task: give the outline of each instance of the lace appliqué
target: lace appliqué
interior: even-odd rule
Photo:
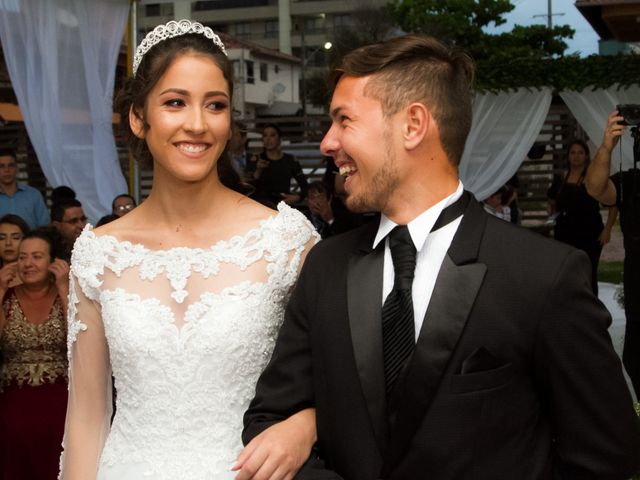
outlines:
[[[67,320],[67,353],[68,359],[70,361],[73,344],[77,339],[79,332],[87,330],[87,325],[78,319],[77,311],[78,297],[76,292],[75,279],[74,275],[70,275],[70,285]]]
[[[152,280],[164,273],[169,280],[173,289],[171,296],[177,303],[182,303],[189,294],[185,289],[189,276],[194,272],[198,272],[205,278],[218,274],[221,263],[234,263],[244,270],[253,263],[263,259],[269,261],[268,273],[274,273],[282,267],[279,256],[293,250],[294,255],[289,268],[295,272],[299,268],[300,254],[312,235],[317,235],[314,231],[310,232],[305,224],[301,222],[301,214],[282,203],[278,206],[279,214],[262,221],[260,226],[241,236],[236,236],[227,241],[223,240],[207,249],[176,247],[168,250],[150,250],[142,245],[116,239],[108,235],[97,237],[88,225],[75,245],[72,260],[72,272],[78,276],[83,291],[87,292],[87,297],[96,300],[96,291],[101,285],[99,278],[107,268],[119,276],[126,269],[138,266],[141,280]],[[280,231],[279,244],[268,241],[268,231]]]

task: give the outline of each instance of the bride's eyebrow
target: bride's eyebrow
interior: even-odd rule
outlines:
[[[169,88],[159,93],[162,95],[169,93],[173,93],[188,97],[190,96],[190,92],[186,90],[177,88]],[[224,96],[228,98],[228,94],[223,91],[210,91],[203,94],[206,98],[214,96]]]

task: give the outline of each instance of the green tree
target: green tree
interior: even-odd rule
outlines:
[[[359,7],[351,15],[351,25],[335,28],[331,39],[333,46],[327,55],[328,65],[337,63],[346,53],[358,47],[383,40],[391,35],[395,27],[394,23],[385,7],[379,8]],[[328,107],[331,95],[326,80],[329,69],[313,72],[306,81],[307,101],[316,106]]]
[[[470,54],[477,64],[477,84],[479,88],[493,89],[505,87],[526,85],[528,76],[527,65],[536,70],[536,63],[548,66],[546,60],[563,57],[567,48],[566,40],[573,38],[574,30],[568,25],[555,26],[550,29],[544,25],[516,26],[509,32],[493,34],[487,32],[487,28],[504,24],[504,16],[515,8],[510,0],[448,0],[444,2],[440,0],[394,0],[388,6],[390,14],[404,32],[429,34],[462,48]]]
[[[509,0],[394,0],[388,5],[391,15],[400,27],[407,32],[429,34],[448,42],[458,44],[464,47],[473,46],[479,40],[484,39],[485,35],[483,29],[492,24],[497,26],[505,24],[504,15],[512,11],[514,7]]]
[[[361,46],[381,41],[388,37],[393,31],[395,27],[393,20],[389,15],[387,8],[370,8],[360,7],[351,14],[352,24],[349,26],[336,28],[333,33],[333,47],[330,53],[331,61],[335,62],[350,51]]]

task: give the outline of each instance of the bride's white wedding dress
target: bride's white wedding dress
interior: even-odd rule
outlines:
[[[296,279],[303,253],[317,238],[313,228],[299,212],[281,203],[278,213],[244,235],[219,242],[207,249],[181,248],[153,250],[106,235],[97,237],[88,226],[74,245],[71,270],[72,285],[69,308],[70,398],[66,437],[83,422],[76,406],[91,405],[105,410],[101,433],[83,443],[81,434],[75,434],[74,449],[86,450],[88,462],[98,454],[98,480],[138,480],[142,479],[203,480],[234,478],[230,470],[241,448],[242,417],[253,395],[256,381],[270,357],[288,295]],[[111,426],[110,376],[113,372],[117,394],[116,413]]]

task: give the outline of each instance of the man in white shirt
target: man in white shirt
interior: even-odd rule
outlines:
[[[588,259],[583,253],[488,215],[463,187],[458,177],[458,166],[471,124],[473,62],[463,53],[427,36],[406,36],[359,48],[344,57],[332,77],[335,88],[330,109],[333,124],[320,146],[323,154],[332,156],[345,180],[347,206],[354,211],[381,211],[381,221],[320,242],[308,255],[291,298],[271,361],[258,382],[255,398],[245,416],[244,441],[249,441],[269,426],[302,409],[315,406],[317,417],[317,451],[295,478],[300,479],[476,480],[483,479],[551,480],[556,479],[627,479],[639,467],[640,427],[607,328],[611,317],[591,291]],[[503,291],[514,292],[505,300]]]

